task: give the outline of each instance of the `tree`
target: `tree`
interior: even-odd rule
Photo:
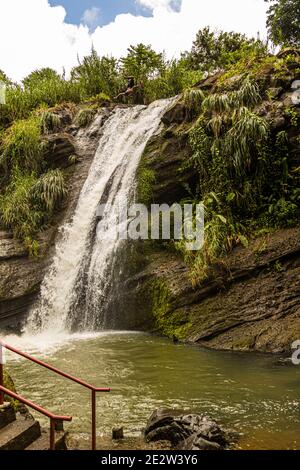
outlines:
[[[183,57],[193,70],[213,71],[219,69],[224,69],[228,65],[237,61],[244,55],[253,49],[258,49],[263,51],[267,48],[259,39],[247,38],[244,34],[232,32],[215,31],[211,31],[209,26],[208,26],[198,32],[191,51],[184,54]]]
[[[4,83],[6,85],[12,85],[12,82],[2,70],[0,68],[0,82]]]
[[[112,57],[100,57],[93,47],[89,56],[85,56],[82,62],[76,67],[74,67],[71,73],[71,80],[79,82],[82,89],[86,97],[90,97],[98,95],[100,93],[104,93],[109,96],[114,96],[120,90],[120,84],[118,63],[116,59]]]
[[[48,82],[52,80],[57,81],[61,80],[61,78],[59,74],[54,70],[50,68],[41,68],[43,69],[36,70],[29,74],[23,81],[25,88],[35,88],[39,86],[44,82]]]
[[[270,38],[275,45],[283,45],[300,46],[300,0],[264,0],[272,3],[268,11],[267,25]]]
[[[137,81],[141,81],[145,82],[149,79],[154,78],[161,73],[164,69],[165,65],[163,55],[155,52],[151,47],[143,44],[139,44],[136,46],[130,46],[128,49],[128,55],[121,59],[122,66],[124,74],[130,76],[134,76]]]

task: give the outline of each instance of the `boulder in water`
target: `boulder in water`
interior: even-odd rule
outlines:
[[[145,438],[147,442],[164,441],[169,441],[172,445],[182,450],[220,450],[228,448],[229,444],[229,434],[223,429],[213,420],[207,416],[194,414],[184,414],[179,411],[168,409],[164,409],[153,412],[149,419],[144,432]]]

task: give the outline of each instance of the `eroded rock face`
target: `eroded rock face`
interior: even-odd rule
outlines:
[[[75,156],[77,152],[75,145],[75,140],[72,136],[65,132],[61,132],[63,133],[54,134],[44,137],[44,141],[46,146],[45,158],[50,168],[65,168],[71,165],[70,157]]]
[[[3,238],[0,238],[0,261],[14,258],[18,258],[23,256],[27,256],[28,254],[26,249],[22,243],[12,239],[9,233],[8,232],[7,239],[4,235]]]
[[[172,116],[172,110],[171,115],[167,118],[162,118],[168,120],[173,118],[176,120],[169,125],[163,128],[161,133],[149,140],[140,164],[145,169],[150,170],[153,176],[151,200],[142,202],[151,203],[164,203],[171,204],[184,198],[189,196],[189,191],[194,191],[196,186],[197,179],[196,172],[193,167],[188,167],[186,163],[191,153],[188,138],[189,124],[176,125],[177,117]]]
[[[182,340],[217,349],[290,353],[292,342],[300,338],[300,227],[282,230],[254,240],[247,249],[239,246],[217,266],[211,266],[208,279],[193,287],[191,283],[189,269],[177,253],[165,250],[157,244],[144,248],[144,264],[128,275],[122,282],[126,305],[135,316],[137,329],[142,325],[152,325],[152,330]],[[160,132],[149,141],[142,159],[142,164],[152,175],[152,203],[165,203],[172,204],[189,196],[201,182],[196,174],[186,163],[191,155],[188,134],[193,124],[180,96],[165,114]],[[284,131],[288,148],[290,172],[298,172],[300,164],[299,130],[300,120],[300,106],[292,102],[293,83],[299,76],[298,51],[284,51],[281,57],[294,55],[295,59],[289,61],[278,75],[274,63],[266,63],[257,78],[262,100],[254,111],[269,123],[274,150],[276,148],[278,132]],[[199,82],[198,87],[208,93],[218,92],[220,73]],[[238,89],[241,76],[227,78],[226,89]],[[118,303],[122,305],[121,285]],[[143,251],[137,246],[137,251],[142,257]],[[134,317],[131,325],[134,329]]]
[[[229,445],[230,438],[225,431],[213,420],[206,416],[191,414],[186,414],[173,410],[166,410],[157,410],[150,416],[144,432],[145,438],[147,442],[163,441],[167,441],[171,442],[172,446],[183,450],[219,450],[226,449]]]
[[[224,259],[222,264],[211,267],[209,278],[196,286],[192,286],[188,268],[177,254],[155,248],[146,254],[148,262],[142,270],[124,282],[128,304],[131,308],[130,299],[136,306],[135,314],[141,325],[142,319],[150,325],[152,320],[152,329],[169,337],[216,349],[247,351],[273,352],[290,354],[292,342],[300,338],[300,227],[280,231],[257,239],[247,248],[238,246]]]
[[[162,122],[166,125],[170,125],[176,123],[176,124],[180,124],[186,121],[187,117],[187,110],[183,103],[179,102],[176,102],[173,106],[172,105],[168,111],[167,109],[167,111],[162,118]]]

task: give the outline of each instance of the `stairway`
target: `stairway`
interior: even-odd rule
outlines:
[[[26,409],[25,413],[16,412],[10,403],[6,403],[0,407],[0,450],[49,450],[50,436],[49,438],[49,431],[41,429],[39,422],[34,419]],[[56,450],[66,450],[65,440],[66,434],[63,430],[56,432]]]

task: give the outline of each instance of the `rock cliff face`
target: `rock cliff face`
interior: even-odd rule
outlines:
[[[146,256],[149,264],[140,272],[126,281],[126,297],[128,309],[136,309],[135,314],[137,318],[148,319],[148,327],[152,318],[152,329],[167,336],[213,348],[248,351],[253,350],[264,352],[289,352],[293,341],[300,338],[300,228],[281,230],[274,234],[255,240],[248,248],[238,247],[223,260],[222,266],[217,266],[212,269],[209,279],[193,289],[189,276],[189,270],[177,255],[164,251],[152,250]]]
[[[115,318],[120,310],[131,312],[138,325],[177,339],[213,348],[234,350],[290,353],[293,340],[300,339],[300,227],[276,231],[252,240],[247,248],[238,246],[216,266],[211,266],[208,278],[196,287],[192,286],[188,268],[177,254],[164,249],[162,245],[148,243],[137,247],[137,252],[140,256],[140,267],[123,279],[119,289],[119,305]],[[146,203],[174,203],[189,196],[189,191],[195,191],[196,174],[184,164],[191,153],[188,142],[188,133],[193,123],[193,117],[180,98],[162,118],[164,126],[160,134],[152,138],[143,155],[138,176],[141,188],[138,192],[140,201]],[[291,171],[298,171],[300,164],[299,122],[300,114],[299,104],[294,101],[292,83],[300,78],[299,57],[278,75],[273,64],[267,65],[256,78],[265,95],[255,112],[269,123],[272,135],[284,130],[287,138]],[[198,84],[200,88],[213,93],[217,90],[220,73]],[[233,77],[229,80],[233,83],[237,77]]]

